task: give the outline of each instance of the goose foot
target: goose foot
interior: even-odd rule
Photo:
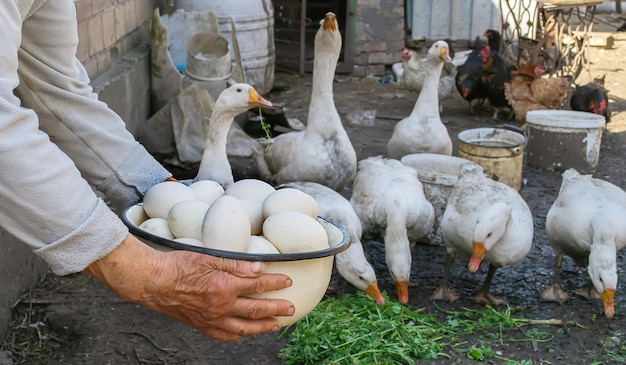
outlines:
[[[575,294],[583,297],[587,299],[595,299],[597,300],[602,298],[591,283],[587,285],[586,286],[579,289],[574,292]]]
[[[455,301],[460,298],[460,297],[459,293],[452,288],[447,284],[441,284],[441,286],[435,291],[431,297],[431,300],[445,300],[451,303]]]
[[[496,306],[502,304],[506,304],[507,302],[504,298],[494,295],[488,292],[480,291],[474,298],[474,302],[480,304],[491,304],[489,305]]]
[[[568,301],[569,297],[562,289],[560,285],[556,283],[554,283],[547,288],[541,293],[540,298],[540,302],[556,302],[562,305],[563,304]]]

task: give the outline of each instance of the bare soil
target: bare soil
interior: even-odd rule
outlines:
[[[0,349],[0,364],[93,364],[283,364],[276,354],[288,343],[286,337],[273,334],[251,336],[237,343],[221,343],[208,339],[189,327],[135,305],[121,301],[100,284],[81,274],[63,277],[47,276],[18,302],[13,310],[14,322]],[[491,346],[500,357],[486,361],[493,364],[506,364],[504,358],[523,364],[616,364],[626,362],[626,295],[622,279],[615,300],[616,316],[610,320],[604,317],[601,303],[572,295],[573,290],[586,284],[588,280],[586,269],[578,267],[568,258],[562,266],[562,284],[572,298],[563,306],[539,302],[539,294],[552,281],[554,256],[545,236],[544,224],[547,211],[557,195],[561,179],[559,172],[539,170],[524,166],[521,194],[529,204],[535,219],[534,246],[526,259],[514,267],[498,270],[493,283],[492,292],[505,296],[512,307],[519,308],[525,318],[563,320],[565,325],[540,325],[528,328],[472,335],[464,338],[468,344]],[[338,74],[335,85],[335,100],[359,158],[386,154],[386,143],[397,120],[410,113],[417,96],[390,83],[380,84],[374,79],[361,79]],[[626,171],[622,161],[626,147],[626,74],[623,68],[626,55],[626,33],[616,33],[613,49],[591,48],[589,69],[578,81],[582,83],[605,73],[613,115],[604,132],[598,169],[594,175],[626,189]],[[429,299],[443,276],[444,249],[438,245],[423,245],[414,249],[409,305],[442,315]],[[278,72],[274,90],[266,96],[270,100],[283,106],[286,115],[305,122],[312,76]],[[465,129],[511,123],[509,119],[492,120],[490,111],[470,115],[467,102],[456,96],[443,102],[443,116],[452,136]],[[470,274],[458,262],[453,269],[453,284],[463,295],[456,303],[437,303],[444,309],[481,308],[472,302],[472,296],[487,275],[485,266],[476,274]],[[395,291],[384,262],[384,247],[380,241],[366,242],[367,253],[376,270],[381,288],[395,299]],[[232,159],[237,177],[257,177],[254,165],[250,159]],[[450,358],[422,362],[432,364],[457,364],[474,363],[462,352],[449,347]],[[335,273],[327,294],[352,293],[355,289]],[[523,340],[530,329],[550,334],[545,342]],[[618,258],[619,277],[623,279],[626,260],[622,251]],[[178,176],[193,175],[194,171],[177,171]],[[617,17],[605,18],[617,25],[622,23]]]

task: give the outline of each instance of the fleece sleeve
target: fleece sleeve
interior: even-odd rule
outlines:
[[[60,275],[81,271],[92,262],[106,255],[120,244],[128,232],[120,220],[93,191],[92,187],[102,190],[118,209],[139,199],[149,187],[171,175],[147,153],[125,128],[124,122],[92,93],[85,71],[75,58],[77,35],[74,2],[69,0],[45,1],[38,9],[20,9],[20,1],[0,2],[0,76],[0,165],[3,170],[0,176],[0,194],[3,199],[0,209],[0,224],[13,235],[30,246]]]

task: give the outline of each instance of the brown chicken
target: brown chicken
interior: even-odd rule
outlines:
[[[527,112],[533,110],[540,110],[557,109],[567,96],[569,87],[572,81],[571,77],[566,76],[560,77],[549,77],[545,78],[540,76],[544,70],[544,66],[531,63],[529,63],[512,72],[510,81],[505,84],[505,97],[509,102],[515,114],[515,118],[517,122],[523,123]]]

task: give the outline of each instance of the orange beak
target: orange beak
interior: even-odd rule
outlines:
[[[273,104],[269,101],[260,96],[256,90],[250,87],[249,92],[249,106],[251,107],[266,106],[272,106]]]
[[[447,47],[441,47],[439,51],[439,57],[444,61],[451,61],[451,59],[449,55],[449,48]]]
[[[331,12],[327,12],[325,16],[322,28],[324,29],[322,30],[330,30],[335,31],[337,30],[336,25],[336,15]]]
[[[377,284],[377,281],[373,281],[365,290],[366,295],[367,294],[375,300],[377,304],[381,305],[385,305],[385,300],[380,291]]]
[[[601,298],[604,308],[605,315],[607,318],[611,318],[615,315],[614,302],[615,290],[613,289],[607,289],[601,294]]]
[[[408,303],[409,300],[408,295],[408,281],[400,281],[396,282],[396,285],[398,300],[400,303],[404,304]]]
[[[472,273],[477,272],[486,252],[483,242],[473,242],[473,249],[471,258],[468,264],[468,270]]]

